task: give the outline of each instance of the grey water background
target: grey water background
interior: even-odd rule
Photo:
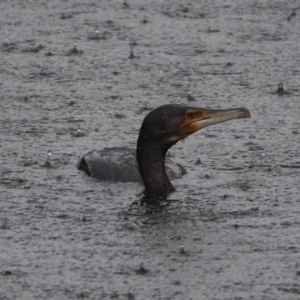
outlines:
[[[300,10],[298,1],[166,1],[127,1],[19,1],[0,1],[1,48],[0,115],[1,145],[0,200],[0,299],[300,299],[300,218],[299,174],[300,162],[300,107],[299,103],[300,59]],[[253,116],[250,120],[238,120],[205,128],[171,149],[170,154],[188,169],[188,175],[173,183],[177,190],[169,196],[169,203],[154,211],[134,204],[141,198],[142,186],[136,183],[100,182],[77,171],[75,167],[78,157],[89,150],[124,145],[134,147],[142,120],[151,109],[166,103],[186,103],[197,106],[216,108],[247,107]],[[279,95],[275,92],[281,81],[287,94]],[[44,166],[50,149],[51,167]],[[129,58],[132,43],[135,58]],[[139,270],[141,262],[147,271]],[[75,42],[78,51],[72,51]]]

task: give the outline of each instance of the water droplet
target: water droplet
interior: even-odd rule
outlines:
[[[186,253],[184,247],[184,245],[182,245],[180,250],[180,254],[185,254]]]
[[[76,132],[75,132],[70,135],[73,135],[75,137],[84,137],[86,135],[85,132],[81,131],[83,130],[77,129]]]
[[[50,162],[52,154],[52,151],[50,150],[48,150],[47,157],[47,159],[44,166],[47,167],[51,167],[51,162]]]
[[[147,18],[146,17],[145,15],[144,18],[142,22],[143,24],[147,24],[148,22]]]
[[[191,95],[191,91],[188,92],[187,100],[189,101],[193,101],[196,99]]]
[[[135,299],[135,296],[133,294],[133,289],[131,288],[128,293],[127,296],[128,299]]]
[[[284,87],[283,88],[283,83],[279,83],[278,86],[277,94],[280,95],[280,96],[285,94]]]
[[[197,158],[197,160],[195,164],[198,165],[202,163],[200,158]]]
[[[135,58],[134,51],[133,50],[134,46],[132,44],[131,46],[129,58],[131,59]]]
[[[142,262],[141,261],[139,270],[137,270],[137,274],[138,274],[142,275],[146,273],[147,271],[144,266],[144,263]]]
[[[76,54],[79,52],[77,48],[77,42],[74,42],[74,46],[71,51],[71,53]]]
[[[209,33],[214,33],[219,32],[219,30],[213,27],[209,27],[207,31]]]
[[[127,0],[124,0],[123,3],[123,8],[129,8],[129,4],[125,1]]]

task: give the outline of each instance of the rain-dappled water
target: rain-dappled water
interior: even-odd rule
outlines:
[[[300,126],[299,84],[300,78],[300,7],[298,1],[136,1],[0,1],[1,42],[0,123],[1,138],[0,205],[0,299],[300,299],[300,220],[299,216]],[[171,149],[171,155],[190,171],[183,179],[173,182],[176,191],[157,207],[144,207],[140,201],[143,187],[136,183],[120,183],[100,182],[77,171],[75,167],[78,156],[90,150],[124,145],[134,147],[141,122],[150,110],[162,104],[178,102],[213,108],[247,107],[253,117],[249,120],[237,120],[204,129]],[[276,93],[279,82],[283,84],[286,93],[282,95]]]

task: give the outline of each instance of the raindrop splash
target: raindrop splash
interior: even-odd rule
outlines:
[[[189,91],[187,96],[187,100],[190,101],[195,101],[195,98],[191,95],[191,91]]]
[[[135,299],[135,296],[133,294],[133,289],[131,288],[127,294],[127,299]]]
[[[123,1],[123,6],[121,7],[125,8],[129,8],[130,7],[126,0]]]
[[[131,47],[130,52],[129,58],[131,59],[135,58],[135,57],[133,49],[134,48],[134,44],[131,44],[130,47]]]
[[[138,271],[137,270],[137,274],[141,275],[145,275],[143,274],[147,273],[147,271],[144,266],[144,264],[142,261],[140,264],[140,267]]]
[[[74,46],[72,50],[72,53],[75,53],[73,54],[78,53],[77,44],[78,43],[74,42]]]
[[[184,245],[182,245],[180,250],[180,254],[186,254],[186,252],[184,248]]]
[[[104,35],[102,35],[104,36],[100,35],[100,31],[97,27],[95,31],[91,36],[88,37],[89,40],[99,41],[101,40],[105,40],[106,39]]]
[[[148,21],[145,15],[143,21],[142,19],[142,24],[147,24],[148,22]]]
[[[278,84],[277,94],[281,96],[285,94],[284,87],[283,89],[283,84],[281,83]]]
[[[83,54],[84,51],[82,50],[78,50],[77,46],[78,48],[77,42],[74,42],[74,45],[72,49],[68,51],[68,54],[71,55],[79,55]]]
[[[45,167],[51,167],[51,162],[50,159],[51,161],[52,151],[50,150],[48,150],[47,158],[45,163]]]
[[[84,132],[79,129],[78,128],[75,132],[71,133],[71,135],[77,138],[80,137],[84,137],[86,135],[85,132]]]

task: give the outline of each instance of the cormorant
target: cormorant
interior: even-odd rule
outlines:
[[[133,181],[143,182],[145,187],[145,193],[158,192],[172,192],[174,188],[169,179],[179,178],[186,173],[185,169],[179,165],[166,158],[167,151],[180,140],[184,139],[193,133],[207,126],[235,119],[250,118],[250,112],[244,108],[239,108],[220,110],[215,110],[178,104],[163,105],[153,110],[145,117],[140,130],[136,150],[128,148],[107,148],[99,151],[95,150],[89,152],[80,158],[77,165],[78,169],[102,180],[108,180],[128,182]]]

